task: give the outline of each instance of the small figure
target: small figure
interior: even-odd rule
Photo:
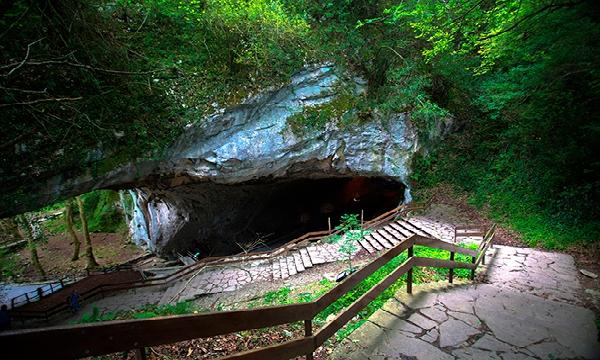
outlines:
[[[77,312],[80,308],[80,296],[76,290],[73,290],[73,291],[69,297],[69,305],[73,313]]]
[[[3,304],[0,309],[0,331],[10,330],[11,326],[11,320],[7,305]]]

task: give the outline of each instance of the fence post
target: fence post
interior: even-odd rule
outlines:
[[[310,319],[304,321],[305,329],[305,337],[309,337],[312,336],[312,320]],[[306,360],[314,360],[312,348],[310,352],[306,354]]]
[[[454,270],[455,269],[451,268],[449,270],[449,283],[452,284],[453,282]],[[455,252],[450,252],[450,261],[454,261]]]
[[[145,348],[143,347],[141,348],[136,348],[135,351],[135,359],[138,360],[145,360],[147,359],[146,354]]]
[[[412,267],[408,270],[407,275],[407,292],[408,294],[412,294],[413,271]],[[409,259],[413,257],[413,246],[410,246],[408,249],[408,257]]]
[[[471,271],[470,279],[473,280],[475,279],[475,269],[474,267]],[[472,257],[472,264],[475,264],[476,260],[476,257]]]

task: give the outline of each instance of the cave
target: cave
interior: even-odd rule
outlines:
[[[153,190],[145,199],[150,237],[162,255],[171,256],[178,254],[197,254],[201,257],[230,255],[246,251],[260,251],[278,247],[295,238],[308,232],[328,229],[329,221],[334,228],[339,222],[340,216],[345,213],[362,214],[365,221],[394,208],[404,201],[405,185],[393,179],[381,177],[333,177],[318,179],[264,179],[232,185],[219,184],[210,182],[192,183],[160,190]]]

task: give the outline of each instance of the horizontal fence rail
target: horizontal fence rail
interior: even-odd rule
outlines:
[[[186,266],[168,275],[147,279],[123,282],[116,284],[100,284],[79,294],[82,301],[90,301],[99,296],[103,296],[117,291],[147,287],[164,286],[191,274],[205,267],[223,265],[247,261],[256,261],[281,255],[295,249],[299,246],[322,239],[341,232],[337,230],[324,230],[307,233],[289,242],[285,245],[277,249],[253,253],[239,254],[235,256],[223,257],[206,257],[192,265]],[[368,229],[373,228],[409,212],[424,209],[428,203],[422,204],[412,203],[407,205],[401,205],[378,216],[364,223],[363,228]],[[13,312],[13,316],[23,319],[32,318],[42,318],[47,320],[52,317],[69,309],[66,301],[42,310],[36,309],[19,309]],[[127,263],[126,267],[114,267],[104,273],[125,269],[131,269],[131,265]],[[31,302],[25,302],[23,305]]]
[[[487,231],[478,251],[464,248],[435,239],[414,235],[404,240],[349,276],[345,280],[313,302],[269,307],[256,309],[171,316],[149,319],[114,321],[93,324],[60,326],[38,329],[14,331],[0,334],[0,347],[7,353],[19,353],[21,359],[37,359],[42,348],[46,359],[64,359],[100,355],[136,349],[138,359],[144,358],[145,348],[199,338],[206,338],[241,331],[276,326],[295,322],[304,321],[305,329],[304,337],[279,344],[230,355],[226,359],[287,359],[303,355],[312,360],[312,353],[352,319],[366,306],[403,275],[407,274],[406,284],[408,293],[412,293],[412,270],[416,267],[441,267],[450,269],[449,279],[452,283],[453,269],[460,268],[474,271],[483,260],[485,252],[492,243],[495,232],[495,225]],[[315,333],[312,332],[312,322],[316,315],[350,291],[361,282],[404,251],[409,251],[407,260]],[[450,251],[450,260],[415,257],[413,250],[415,245],[423,246]],[[454,262],[455,252],[472,258],[471,262]]]

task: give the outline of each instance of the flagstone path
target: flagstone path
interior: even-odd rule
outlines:
[[[449,285],[444,283],[428,284],[415,288],[412,295],[400,292],[381,309],[374,313],[366,323],[346,339],[335,349],[332,358],[337,360],[356,359],[500,359],[600,359],[600,345],[593,312],[581,306],[583,293],[577,277],[577,272],[572,256],[524,248],[497,246],[487,253],[487,265],[481,271],[480,275],[486,283],[474,285]]]

